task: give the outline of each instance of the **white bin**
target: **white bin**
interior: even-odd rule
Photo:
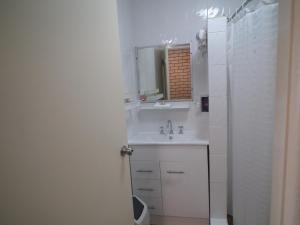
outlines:
[[[134,215],[134,221],[135,225],[150,225],[150,219],[148,207],[145,202],[142,201],[139,197],[135,196],[133,196]]]

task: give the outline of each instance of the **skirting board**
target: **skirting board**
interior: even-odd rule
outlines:
[[[175,217],[163,216],[159,216],[151,215],[151,225],[209,225],[209,220],[207,219],[191,218]]]
[[[227,219],[217,219],[211,218],[211,225],[228,225],[228,223]]]

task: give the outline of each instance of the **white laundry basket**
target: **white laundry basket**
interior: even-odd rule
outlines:
[[[135,196],[133,196],[134,215],[134,221],[135,225],[150,225],[150,219],[148,207],[145,202],[142,201],[139,197]]]

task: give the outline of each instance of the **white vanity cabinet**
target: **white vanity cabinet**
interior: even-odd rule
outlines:
[[[172,217],[200,218],[205,219],[209,218],[208,164],[207,150],[207,146],[202,145],[137,145],[132,147],[134,148],[134,153],[131,158],[131,166],[133,193],[138,196],[146,202],[152,215],[156,215]]]

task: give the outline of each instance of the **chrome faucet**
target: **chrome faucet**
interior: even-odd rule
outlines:
[[[174,134],[172,121],[170,120],[168,120],[167,123],[167,129],[169,129],[169,133],[170,135]]]

